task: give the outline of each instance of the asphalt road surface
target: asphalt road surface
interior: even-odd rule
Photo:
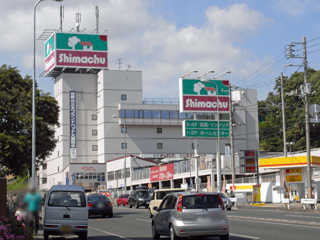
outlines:
[[[292,240],[301,240],[320,239],[320,211],[281,211],[274,209],[267,209],[248,207],[236,209],[232,209],[232,211],[227,211],[227,215],[229,219],[230,227],[230,240],[237,240],[260,239],[271,240],[283,239]],[[114,218],[102,218],[98,216],[90,218],[89,225],[88,240],[119,240],[123,239],[128,240],[152,240],[151,227],[151,220],[148,216],[148,210],[144,208],[138,209],[120,206],[114,208]],[[211,237],[209,238],[201,238],[204,239],[220,239],[217,237]],[[51,237],[51,239],[64,239],[57,237]],[[66,239],[78,239],[71,236]],[[161,239],[169,239],[169,237],[161,237]]]

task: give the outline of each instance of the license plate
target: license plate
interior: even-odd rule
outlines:
[[[61,232],[71,232],[72,230],[72,226],[61,226],[60,228]]]

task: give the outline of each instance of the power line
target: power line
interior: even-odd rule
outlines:
[[[315,40],[320,39],[320,37],[319,37],[312,39],[306,42],[310,42]]]

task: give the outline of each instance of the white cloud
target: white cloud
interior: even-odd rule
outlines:
[[[110,0],[106,1],[97,1],[100,9],[100,30],[108,29],[109,65],[111,69],[118,69],[117,61],[120,57],[125,65],[130,64],[132,69],[143,70],[144,94],[148,97],[178,97],[178,77],[194,69],[199,70],[199,74],[209,70],[214,70],[218,73],[228,70],[232,71],[235,76],[245,74],[260,66],[260,62],[253,62],[247,57],[251,55],[250,50],[238,48],[238,43],[247,39],[258,32],[260,28],[271,21],[258,11],[251,9],[245,4],[235,4],[223,9],[216,6],[209,7],[204,14],[205,22],[200,28],[190,25],[183,28],[177,28],[176,24],[165,20],[159,16],[155,16],[150,13],[150,1],[134,0],[127,1],[121,0]],[[13,55],[22,54],[21,64],[26,68],[32,69],[30,62],[30,56],[32,56],[33,28],[33,9],[29,7],[24,9],[14,9],[10,4],[11,10],[4,12],[0,24],[3,33],[0,39],[0,52]],[[65,18],[63,26],[63,30],[67,32],[75,26],[74,17],[78,10],[82,15],[81,29],[86,28],[86,32],[90,33],[95,27],[94,3],[83,0],[78,0],[76,9],[69,1],[62,2],[65,6]],[[50,1],[39,4],[37,15],[37,36],[45,29],[59,27],[59,4]],[[43,42],[37,41],[37,67],[43,71]],[[121,67],[126,70],[126,65]]]
[[[302,16],[305,12],[306,14],[306,8],[308,4],[309,3],[312,1],[308,0],[278,0],[274,8],[275,10],[283,12],[293,17],[297,17]]]

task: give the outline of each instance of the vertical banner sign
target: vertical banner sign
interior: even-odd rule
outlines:
[[[74,91],[70,91],[70,155],[71,159],[75,159],[76,157],[76,92]]]
[[[73,174],[71,175],[72,181],[72,185],[75,185],[75,175]]]

